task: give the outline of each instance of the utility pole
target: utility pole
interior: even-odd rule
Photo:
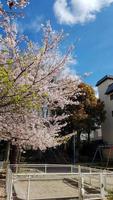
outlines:
[[[73,163],[75,166],[75,160],[76,162],[75,155],[75,138],[76,134],[74,134],[73,139]]]

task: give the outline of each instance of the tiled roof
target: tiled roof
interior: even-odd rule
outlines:
[[[112,79],[113,81],[113,75],[107,75],[105,76],[96,83],[96,86],[98,86],[106,80],[108,79]]]
[[[113,92],[113,83],[109,85],[105,93],[107,95]]]

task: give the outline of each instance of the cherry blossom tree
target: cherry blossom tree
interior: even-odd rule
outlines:
[[[63,77],[61,75],[62,71],[68,66],[72,58],[71,54],[73,47],[69,47],[65,53],[66,54],[62,54],[59,47],[61,42],[64,38],[64,34],[63,31],[59,32],[53,31],[49,21],[46,25],[42,25],[42,42],[37,45],[30,41],[27,37],[19,35],[16,27],[15,18],[21,16],[20,8],[22,8],[28,4],[28,0],[15,0],[13,1],[8,1],[7,3],[10,10],[6,11],[1,3],[0,8],[0,26],[2,30],[0,38],[0,138],[8,141],[20,149],[24,149],[31,147],[35,149],[40,148],[42,151],[49,147],[55,146],[61,143],[61,139],[59,135],[60,130],[65,124],[61,125],[60,121],[66,116],[63,115],[59,117],[53,116],[52,117],[50,113],[43,115],[43,108],[46,106],[48,112],[53,109],[59,106],[63,108],[65,104],[74,103],[70,101],[72,95],[79,92],[78,87],[79,79],[71,76],[67,76]],[[19,12],[15,11],[15,7],[19,9]]]

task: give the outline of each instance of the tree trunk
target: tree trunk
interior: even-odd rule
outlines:
[[[18,162],[19,154],[20,150],[18,146],[14,145],[12,147],[12,151],[10,160],[11,164],[17,164]]]
[[[81,146],[80,145],[80,136],[81,132],[77,131],[77,147]]]
[[[9,162],[10,150],[10,141],[8,141],[6,147],[5,160],[8,164]]]
[[[19,149],[18,161],[17,163],[19,164],[21,161],[21,151]]]
[[[20,150],[18,146],[14,145],[13,147],[12,145],[12,150],[10,158],[10,162],[13,166],[12,167],[12,171],[15,172],[16,172],[16,164],[18,164],[20,152]]]
[[[77,141],[76,154],[76,160],[78,163],[80,156],[80,154],[79,156],[80,152],[80,141],[81,143],[80,138],[81,132],[77,131]]]
[[[90,143],[90,132],[88,132],[88,143]]]

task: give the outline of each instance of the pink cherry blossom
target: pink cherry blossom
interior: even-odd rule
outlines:
[[[73,47],[69,47],[69,49],[63,55],[61,52],[59,46],[63,39],[64,35],[63,31],[59,32],[54,32],[49,22],[45,25],[42,26],[42,41],[41,45],[37,45],[30,41],[24,35],[20,36],[17,31],[15,22],[15,18],[19,16],[15,12],[11,11],[7,12],[1,4],[0,9],[0,26],[2,29],[3,33],[0,38],[0,69],[3,75],[0,78],[0,137],[1,139],[10,141],[12,144],[16,145],[21,149],[31,148],[44,150],[47,148],[55,146],[61,144],[58,142],[60,138],[61,139],[59,135],[61,128],[67,124],[60,124],[61,120],[67,117],[63,115],[58,117],[52,116],[50,110],[60,106],[62,109],[66,104],[73,103],[70,99],[71,96],[76,96],[79,92],[78,85],[80,81],[79,77],[75,77],[69,76],[62,77],[62,72],[69,64]],[[16,7],[20,9],[20,8],[26,6],[28,2],[27,0],[10,0],[7,2],[11,10]],[[45,105],[48,112],[47,115],[42,112]],[[21,43],[23,43],[23,50],[21,47]]]

